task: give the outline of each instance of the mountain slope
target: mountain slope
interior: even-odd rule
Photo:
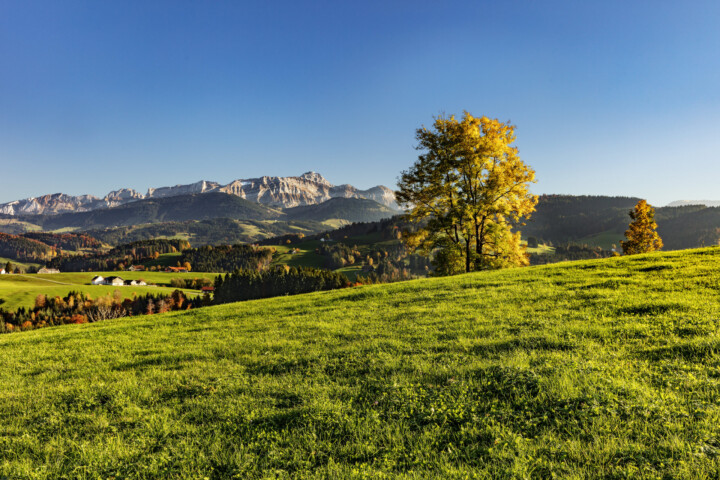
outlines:
[[[179,234],[188,233],[199,234],[203,244],[213,244],[222,243],[220,239],[235,235],[236,241],[254,241],[269,236],[281,235],[289,232],[317,233],[330,227],[322,223],[329,220],[339,220],[343,222],[373,221],[390,217],[396,212],[371,200],[356,198],[334,198],[320,204],[281,210],[221,192],[201,193],[140,200],[120,206],[83,212],[13,218],[26,220],[46,230],[71,230],[93,231],[99,238],[108,239],[105,229],[130,228],[137,231],[139,224],[147,229],[149,235],[170,236],[163,232],[163,225]],[[218,234],[216,239],[204,238],[202,225],[197,222],[211,222],[208,232]],[[133,236],[133,241],[153,237]],[[224,225],[216,224],[223,218]],[[152,227],[146,224],[159,224]]]
[[[171,187],[151,188],[144,195],[130,188],[124,188],[108,193],[103,199],[91,195],[71,196],[60,193],[31,198],[0,204],[0,214],[15,216],[30,215],[51,215],[63,213],[89,211],[114,207],[144,199],[153,199],[217,192],[230,194],[254,202],[274,207],[288,208],[297,206],[317,204],[332,198],[367,198],[397,210],[394,194],[388,187],[378,186],[365,190],[360,190],[350,185],[332,185],[321,175],[315,172],[307,172],[299,177],[273,177],[265,176],[258,178],[236,180],[226,185],[222,185],[216,182],[201,181],[191,184]]]
[[[720,207],[720,201],[706,200],[680,200],[678,201],[674,201],[665,206],[670,207],[677,207],[695,205],[701,205],[709,207]]]
[[[333,219],[339,219],[351,222],[365,222],[378,221],[396,215],[398,212],[378,203],[372,200],[355,198],[333,198],[317,205],[303,206],[285,209],[286,217],[296,220],[309,220],[321,222]]]
[[[137,201],[116,207],[85,212],[67,213],[43,217],[39,223],[47,230],[68,228],[83,229],[102,228],[174,221],[199,220],[222,217],[249,220],[267,220],[279,218],[283,214],[274,209],[230,195],[218,192],[212,192],[204,194],[193,194]]]
[[[158,238],[187,238],[193,246],[230,244],[256,242],[265,238],[293,233],[298,234],[311,235],[325,230],[329,227],[321,223],[305,221],[264,221],[238,220],[227,218],[214,218],[200,221],[166,222],[119,227],[99,230],[88,230],[86,233],[108,244],[115,245],[134,241]]]
[[[9,478],[73,478],[79,471],[91,478],[259,478],[283,476],[298,478],[411,478],[486,478],[626,478],[637,476],[659,478],[715,478],[718,429],[720,307],[715,286],[720,280],[720,249],[708,249],[464,275],[225,305],[201,310],[1,335],[0,429],[20,447],[0,449],[0,473]]]

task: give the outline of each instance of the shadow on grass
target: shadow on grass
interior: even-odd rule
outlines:
[[[476,345],[471,348],[471,353],[475,355],[482,356],[496,355],[518,350],[558,351],[564,352],[573,350],[577,347],[569,342],[557,339],[552,339],[544,337],[524,337],[503,341]]]
[[[160,367],[165,370],[179,370],[183,368],[183,363],[198,360],[203,360],[207,357],[186,353],[184,354],[155,354],[144,356],[144,358],[137,358],[131,361],[120,363],[112,368],[116,371],[129,371],[154,367]]]
[[[714,358],[720,360],[720,344],[717,340],[710,342],[705,342],[685,343],[643,350],[639,354],[640,357],[653,361],[676,359],[680,359],[694,363],[703,363]]]
[[[670,312],[684,312],[688,310],[688,306],[676,303],[668,303],[664,304],[656,303],[646,303],[627,307],[619,308],[616,313],[621,314],[639,316],[654,316],[664,314]]]

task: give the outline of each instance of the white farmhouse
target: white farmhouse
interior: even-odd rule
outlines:
[[[122,286],[124,285],[124,281],[122,278],[113,276],[114,277],[109,277],[105,279],[105,284],[107,285],[118,286]]]
[[[6,274],[6,272],[4,268],[0,268],[0,274]]]
[[[92,279],[91,284],[94,285],[103,285],[105,281],[104,277],[100,276],[96,276]]]

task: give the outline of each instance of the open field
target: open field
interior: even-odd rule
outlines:
[[[192,311],[0,335],[0,477],[17,478],[531,478],[718,478],[720,463],[720,248],[578,262],[430,279],[225,305]]]
[[[304,267],[325,268],[326,261],[326,257],[315,252],[315,250],[323,244],[318,240],[309,240],[295,244],[281,245],[269,245],[269,247],[275,248],[276,252],[273,258],[273,264],[282,264],[294,267]],[[348,246],[357,246],[359,252],[364,255],[373,249],[383,249],[384,246],[393,246],[399,243],[395,240],[380,241],[380,234],[367,235],[347,238],[337,242],[331,243],[342,243]],[[361,267],[359,260],[355,265],[335,270],[344,273],[349,273],[352,281]],[[294,249],[299,249],[298,253],[290,253]]]
[[[0,268],[4,268],[8,261],[14,266],[20,267],[21,269],[26,270],[32,267],[41,267],[41,264],[24,262],[20,262],[6,257],[0,257]]]
[[[285,265],[293,267],[305,267],[322,268],[325,260],[324,256],[315,253],[315,249],[320,246],[319,240],[312,240],[292,245],[273,245],[269,247],[276,248],[276,252],[273,256],[272,264]],[[294,249],[299,249],[298,253],[290,253]]]
[[[534,248],[527,248],[527,253],[532,254],[551,254],[555,252],[555,248],[544,244],[541,244]]]
[[[0,275],[0,300],[4,300],[0,307],[6,310],[15,310],[20,307],[32,307],[38,294],[44,294],[50,296],[64,296],[71,291],[82,291],[94,298],[119,290],[125,298],[130,298],[134,295],[144,295],[148,293],[169,293],[176,289],[170,287],[170,281],[174,278],[206,278],[213,279],[217,274],[200,272],[178,273],[150,272],[87,272],[83,273],[65,273],[41,275],[35,274],[13,275]],[[117,286],[89,285],[95,275],[108,276],[119,276],[126,280],[133,280],[143,279],[148,283],[156,284],[158,286]],[[199,291],[183,289],[186,294],[193,296],[198,295]]]
[[[156,266],[165,267],[172,266],[176,266],[178,262],[182,257],[182,253],[177,252],[175,253],[170,253],[162,254],[156,259],[148,260],[141,263],[146,267]]]
[[[595,235],[584,237],[576,241],[577,244],[586,244],[590,246],[600,247],[606,250],[611,250],[614,246],[618,252],[622,252],[620,241],[625,239],[624,234],[611,231],[605,231],[607,232],[602,232]]]

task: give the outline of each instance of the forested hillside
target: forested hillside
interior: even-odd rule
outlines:
[[[154,259],[162,254],[179,252],[191,246],[186,240],[178,239],[154,239],[134,242],[116,247],[105,253],[99,253],[79,255],[64,255],[53,258],[47,265],[65,272],[98,271],[110,271],[127,268],[134,264]]]
[[[102,243],[94,237],[84,234],[64,233],[32,232],[22,234],[23,237],[37,240],[50,246],[63,250],[78,251],[85,249],[101,248]]]
[[[321,222],[333,219],[340,219],[350,222],[368,222],[377,221],[397,215],[397,211],[371,200],[366,199],[348,198],[334,198],[317,205],[295,207],[284,210],[287,216],[295,220],[307,220]]]
[[[0,257],[12,258],[16,260],[33,262],[36,261],[44,261],[53,258],[56,254],[55,248],[33,239],[15,235],[0,233]]]
[[[535,237],[540,240],[554,244],[593,243],[596,237],[602,236],[613,240],[603,243],[615,243],[618,248],[630,221],[629,212],[640,199],[631,197],[574,196],[557,195],[541,195],[536,210],[524,226],[519,227],[524,237]],[[694,205],[678,207],[655,207],[658,232],[664,241],[666,250],[685,249],[718,244],[720,240],[720,208]]]
[[[201,220],[220,217],[247,220],[267,220],[279,217],[281,212],[257,203],[245,200],[233,195],[212,192],[203,194],[187,195],[138,201],[112,208],[91,211],[44,216],[37,219],[44,230],[50,230],[69,227],[84,230],[170,221],[177,222],[192,220]]]

